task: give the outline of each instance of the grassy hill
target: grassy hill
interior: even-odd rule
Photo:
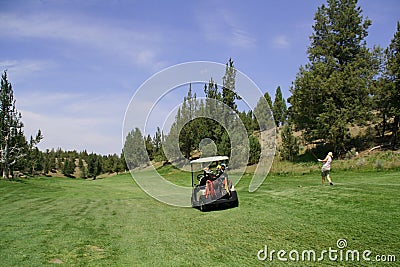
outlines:
[[[44,177],[14,181],[0,181],[0,262],[2,266],[93,266],[257,266],[271,263],[268,259],[262,263],[256,256],[263,249],[292,251],[315,250],[318,256],[322,250],[337,249],[337,240],[346,239],[347,246],[342,252],[347,250],[372,251],[371,258],[377,255],[395,255],[400,263],[400,209],[400,171],[357,171],[332,170],[332,176],[336,185],[321,187],[318,172],[291,174],[275,174],[269,176],[259,190],[254,193],[246,192],[251,175],[246,175],[237,186],[240,202],[239,208],[203,213],[195,209],[172,207],[154,200],[142,191],[128,174],[93,181],[89,180]],[[326,254],[323,262],[304,261],[299,263],[295,261],[281,262],[274,253],[273,266],[324,265],[336,266],[338,262],[330,261]],[[177,183],[191,185],[189,176],[168,166],[160,170],[168,179]],[[356,263],[341,261],[339,265],[352,265]],[[357,265],[371,265],[361,260]]]

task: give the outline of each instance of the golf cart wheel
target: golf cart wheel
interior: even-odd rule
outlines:
[[[193,196],[191,199],[191,206],[194,207],[195,207],[193,199]]]
[[[232,207],[238,207],[239,206],[239,202],[237,198],[236,200],[232,202]]]
[[[237,192],[235,191],[231,191],[232,197],[235,199],[232,201],[232,205],[230,206],[234,207],[238,207],[239,205],[239,201],[237,196]]]
[[[201,197],[199,204],[200,204],[199,207],[200,211],[204,212],[207,211],[207,207],[203,199]]]

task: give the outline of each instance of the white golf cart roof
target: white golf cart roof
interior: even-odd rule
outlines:
[[[201,158],[194,160],[190,161],[190,164],[197,163],[213,162],[216,161],[228,160],[230,158],[226,156],[215,156],[213,157],[209,157]]]

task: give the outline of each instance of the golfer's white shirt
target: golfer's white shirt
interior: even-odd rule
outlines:
[[[329,170],[331,166],[330,166],[332,159],[332,157],[328,156],[328,160],[324,163],[323,168],[327,170]]]

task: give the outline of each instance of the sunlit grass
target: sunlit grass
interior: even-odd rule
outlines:
[[[257,259],[257,252],[267,246],[271,249],[297,250],[312,249],[319,251],[331,247],[336,248],[336,240],[346,238],[349,249],[370,250],[375,254],[393,254],[400,258],[400,209],[400,176],[398,171],[346,171],[333,169],[332,176],[335,185],[322,187],[318,172],[289,174],[276,174],[268,176],[263,185],[254,193],[247,192],[251,174],[245,175],[236,186],[240,203],[238,208],[203,213],[195,209],[172,207],[155,200],[140,190],[129,174],[94,181],[88,180],[57,178],[38,178],[12,182],[0,180],[0,262],[2,266],[42,266],[58,264],[69,266],[257,266],[264,264]],[[170,180],[190,187],[190,175],[168,167],[159,171]],[[273,265],[298,266],[298,262],[280,262],[275,260]],[[325,260],[323,264],[335,266],[339,263]],[[361,261],[356,265],[369,265]],[[308,262],[307,266],[317,264]]]

